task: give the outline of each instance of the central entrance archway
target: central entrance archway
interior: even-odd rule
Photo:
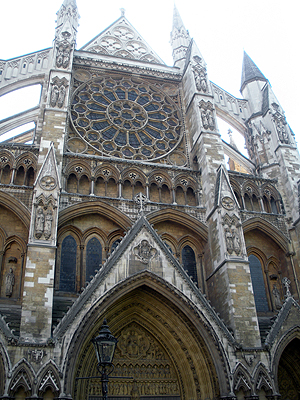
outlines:
[[[69,362],[69,375],[73,385],[72,391],[75,399],[98,400],[101,396],[101,379],[77,380],[76,378],[99,375],[96,368],[96,358],[91,339],[97,335],[104,318],[107,319],[111,331],[119,340],[114,358],[115,370],[112,375],[120,378],[109,378],[109,397],[116,400],[123,399],[190,400],[219,398],[221,386],[226,392],[226,373],[218,347],[194,310],[185,303],[180,297],[165,286],[165,291],[153,281],[139,286],[129,285],[119,290],[114,290],[114,294],[103,303],[96,306],[88,313],[89,326],[85,323],[74,342],[73,348],[69,351],[74,363]],[[223,381],[220,386],[220,376]],[[134,379],[125,379],[130,376]]]

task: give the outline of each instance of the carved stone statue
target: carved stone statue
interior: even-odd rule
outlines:
[[[277,284],[274,284],[272,292],[275,306],[276,309],[280,309],[282,305],[280,298],[280,293],[276,285]]]
[[[11,297],[13,291],[13,287],[15,284],[15,278],[14,273],[12,267],[11,269],[10,267],[9,272],[6,276],[5,283],[5,293],[7,297]]]
[[[57,46],[57,50],[56,65],[58,68],[62,68],[61,67],[65,69],[69,67],[70,61],[71,45],[67,42],[65,43],[61,43]]]
[[[64,105],[66,94],[66,89],[68,86],[68,82],[65,77],[61,79],[56,76],[52,81],[52,88],[51,92],[50,103],[51,107],[57,107],[62,108]]]
[[[45,216],[41,207],[37,211],[36,217],[35,220],[35,236],[39,239],[42,235],[44,230]]]
[[[213,106],[211,102],[206,102],[202,100],[201,100],[199,104],[201,115],[202,122],[204,129],[208,129],[213,130],[215,129],[215,122],[213,114]]]
[[[52,87],[50,103],[51,107],[55,107],[59,96],[59,89],[57,85],[55,85]]]
[[[53,220],[52,211],[49,209],[48,208],[45,219],[44,231],[44,235],[46,239],[49,239],[51,235],[52,229],[52,222]]]
[[[65,86],[61,86],[58,99],[57,104],[59,108],[62,108],[64,104],[66,94],[66,90]]]
[[[207,85],[206,74],[203,69],[200,69],[196,67],[193,68],[193,69],[195,80],[196,87],[198,91],[207,92]]]
[[[231,230],[228,228],[226,228],[225,231],[225,235],[227,250],[229,254],[232,254],[234,248],[233,243],[233,236]]]

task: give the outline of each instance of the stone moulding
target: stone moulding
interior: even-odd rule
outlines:
[[[100,60],[102,59],[84,57],[77,54],[75,57],[73,63],[76,68],[76,65],[81,67],[84,66],[91,67],[101,68],[106,70],[113,71],[134,73],[146,76],[152,76],[156,78],[158,77],[172,80],[177,81],[181,81],[182,77],[181,73],[166,71],[155,69],[149,66],[142,66],[131,65],[123,63],[117,63],[108,61]]]
[[[64,335],[82,308],[83,304],[88,301],[89,298],[97,288],[100,282],[103,282],[111,269],[122,255],[130,243],[137,235],[143,227],[150,231],[154,238],[157,244],[163,251],[169,260],[189,286],[193,294],[201,304],[212,320],[216,324],[232,346],[239,348],[239,346],[223,322],[201,292],[191,280],[186,272],[175,257],[169,251],[165,246],[158,235],[143,215],[133,226],[130,232],[126,234],[116,250],[112,253],[107,261],[78,298],[53,332],[54,338],[58,340]],[[179,290],[175,287],[160,277],[147,270],[141,273],[148,276],[151,279],[155,279],[170,290],[175,291],[179,295]],[[135,273],[120,284],[126,284],[126,282],[132,282],[132,279],[140,279],[140,273]],[[118,285],[110,289],[108,295],[110,296],[118,289]],[[196,313],[201,312],[195,310],[190,299],[185,298],[189,305]],[[201,318],[206,325],[208,322],[207,317],[204,313]]]

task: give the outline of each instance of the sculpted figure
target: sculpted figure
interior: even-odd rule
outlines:
[[[52,212],[49,208],[48,210],[45,219],[44,231],[44,235],[46,239],[49,239],[51,235],[52,227],[52,223],[53,219]]]
[[[59,96],[59,89],[57,85],[54,85],[52,88],[50,103],[51,107],[55,107]]]
[[[280,293],[276,285],[276,283],[273,287],[272,293],[273,295],[275,307],[276,309],[280,309],[282,305],[280,298]]]
[[[44,230],[45,216],[41,207],[37,211],[36,217],[35,220],[35,236],[39,239],[42,235]]]
[[[214,128],[214,121],[213,116],[211,110],[208,110],[207,113],[208,124],[211,129],[213,130]]]
[[[12,267],[11,269],[10,267],[9,272],[6,276],[5,283],[5,292],[7,297],[11,297],[13,291],[13,287],[15,283],[15,278],[14,273]]]
[[[226,228],[225,232],[226,244],[228,253],[231,254],[233,251],[233,236],[231,230],[228,228]]]
[[[58,99],[57,104],[59,108],[62,108],[64,104],[66,94],[66,90],[65,86],[61,86]]]

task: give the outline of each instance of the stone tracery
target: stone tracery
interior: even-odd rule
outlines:
[[[106,77],[101,79],[96,79],[80,86],[74,94],[72,109],[72,122],[75,129],[80,136],[101,154],[123,158],[140,160],[145,159],[158,159],[173,151],[179,144],[182,136],[181,129],[181,119],[178,109],[168,95],[160,92],[156,88],[141,80],[113,78]]]

